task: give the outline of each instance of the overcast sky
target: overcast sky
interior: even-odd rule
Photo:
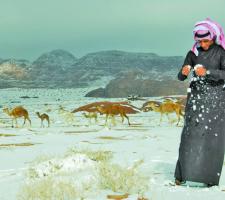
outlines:
[[[218,22],[225,28],[225,0],[125,0],[0,0],[0,58],[24,58],[32,61],[43,53],[56,49],[62,49],[67,50],[79,57],[91,52],[106,50],[120,50],[134,52],[153,52],[162,55],[180,55],[184,56],[193,44],[192,33],[193,26],[195,22],[209,17]]]

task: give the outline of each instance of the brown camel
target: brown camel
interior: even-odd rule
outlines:
[[[4,108],[3,111],[4,112],[9,115],[12,119],[12,127],[14,127],[14,123],[13,125],[14,119],[16,123],[16,127],[18,127],[17,120],[17,118],[24,117],[24,121],[23,126],[25,125],[26,120],[28,120],[30,124],[31,127],[31,121],[29,117],[28,111],[24,108],[22,106],[18,106],[14,108],[10,111],[8,108]]]

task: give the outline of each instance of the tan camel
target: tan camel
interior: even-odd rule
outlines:
[[[166,114],[168,118],[168,120],[170,120],[168,114],[171,113],[175,112],[177,116],[178,120],[176,121],[178,121],[176,125],[178,126],[178,125],[180,121],[180,116],[184,117],[184,114],[182,112],[183,106],[181,104],[168,101],[163,103],[162,103],[159,105],[153,102],[151,102],[145,107],[148,107],[152,109],[156,112],[160,112],[161,116],[160,117],[160,123],[162,122],[162,118],[163,114]]]
[[[136,110],[131,107],[123,105],[115,104],[110,104],[112,105],[101,106],[97,106],[97,110],[98,109],[100,113],[105,114],[106,114],[106,118],[105,123],[106,125],[108,118],[108,116],[114,117],[116,115],[120,115],[122,119],[122,122],[124,122],[124,116],[127,120],[129,125],[130,125],[129,118],[127,115],[128,114],[134,114],[140,112]]]
[[[36,112],[37,116],[41,119],[41,127],[44,127],[43,121],[46,120],[48,123],[48,128],[50,124],[49,116],[45,113],[41,114],[38,112]]]
[[[182,96],[180,97],[174,97],[168,98],[164,98],[164,102],[163,100],[164,104],[165,102],[169,102],[173,103],[180,104],[182,112],[186,111],[185,110],[186,103],[187,99],[186,96]]]
[[[65,109],[64,108],[64,107],[60,105],[58,111],[58,112],[63,118],[66,123],[71,124],[74,122],[74,114],[69,111]]]
[[[14,123],[13,125],[14,119],[16,123],[16,127],[18,127],[17,118],[24,117],[24,121],[23,126],[25,125],[26,120],[28,120],[30,124],[31,127],[31,121],[29,117],[28,111],[24,108],[22,106],[18,106],[14,108],[13,108],[10,112],[8,108],[4,108],[3,111],[4,112],[9,115],[12,119],[12,127],[14,127]]]
[[[96,112],[88,112],[88,114],[86,113],[82,113],[85,118],[89,119],[89,123],[91,123],[91,119],[94,119],[96,124],[97,122],[97,117],[98,117]]]

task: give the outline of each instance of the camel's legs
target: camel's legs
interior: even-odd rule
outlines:
[[[25,125],[26,119],[24,116],[24,120],[23,127]]]
[[[13,123],[15,119],[16,118],[12,118],[12,129],[14,127],[14,123]]]
[[[122,124],[124,121],[124,117],[122,113],[120,113],[120,115],[122,119]]]
[[[108,114],[106,114],[105,123],[105,127],[107,124],[108,118]]]
[[[114,127],[116,125],[115,118],[115,116],[113,115],[111,115],[111,121]]]
[[[48,118],[47,123],[48,121],[48,128],[50,126],[50,122]]]
[[[29,117],[27,117],[27,120],[29,121],[30,127],[31,125],[31,121]]]
[[[172,124],[172,121],[169,116],[169,113],[166,113],[169,123]]]
[[[95,123],[97,123],[98,122],[97,117],[96,115],[95,117]]]
[[[163,114],[164,113],[160,112],[160,118],[159,127],[161,125]]]
[[[15,118],[16,124],[16,128],[18,128],[18,125],[17,118]]]
[[[180,121],[180,115],[181,114],[177,113],[178,121],[176,125],[177,127]]]
[[[178,118],[178,121],[176,125],[177,127],[180,121],[180,115],[182,115],[181,110],[179,110],[175,112],[177,113],[176,114]]]
[[[130,126],[130,122],[128,117],[124,112],[124,117],[126,117],[128,122],[129,127]]]

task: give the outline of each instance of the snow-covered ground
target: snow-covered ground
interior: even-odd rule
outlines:
[[[181,132],[183,123],[178,127],[168,122],[165,116],[162,123],[159,127],[159,113],[149,112],[129,115],[132,126],[128,126],[126,121],[122,124],[120,118],[117,117],[115,126],[104,126],[104,116],[99,116],[97,124],[92,121],[91,123],[80,113],[75,113],[72,120],[70,113],[61,113],[58,108],[62,105],[65,110],[71,111],[75,108],[92,102],[105,100],[120,101],[126,99],[106,99],[84,98],[84,94],[90,90],[90,88],[82,89],[53,89],[49,90],[45,89],[8,89],[0,90],[1,97],[0,102],[0,107],[13,107],[19,105],[24,106],[29,112],[32,123],[31,127],[27,124],[26,126],[18,128],[11,128],[11,120],[1,109],[0,114],[0,181],[1,185],[0,190],[0,200],[10,200],[21,199],[21,193],[25,193],[29,190],[21,190],[28,185],[34,184],[31,190],[39,189],[35,185],[41,180],[46,179],[49,184],[55,184],[53,190],[57,191],[57,181],[65,179],[73,183],[80,192],[87,192],[82,196],[86,199],[93,199],[100,200],[107,199],[107,195],[112,194],[123,194],[123,188],[121,193],[112,191],[109,186],[107,189],[100,189],[98,186],[100,179],[98,171],[100,167],[101,163],[89,157],[81,151],[106,151],[112,153],[112,158],[110,162],[129,170],[137,163],[142,163],[135,170],[136,175],[147,179],[138,179],[129,195],[127,199],[137,199],[138,195],[136,191],[143,186],[147,185],[147,189],[143,187],[142,195],[147,198],[153,200],[170,200],[181,199],[185,200],[190,199],[198,200],[202,199],[213,200],[211,199],[221,200],[225,198],[225,173],[223,168],[219,186],[208,188],[201,184],[189,182],[183,186],[172,186],[168,184],[174,180],[174,172],[177,159]],[[50,127],[41,128],[40,120],[35,113],[37,111],[41,113],[46,112],[50,117]],[[79,149],[81,153],[72,153],[65,155],[72,149]],[[139,107],[145,102],[136,100],[133,104]],[[82,190],[82,184],[89,183],[89,189]],[[28,96],[32,98],[19,98],[22,96]],[[21,126],[23,120],[17,120]],[[176,119],[175,115],[171,115],[171,118]],[[73,199],[68,197],[64,199]],[[47,180],[50,177],[53,179]]]

